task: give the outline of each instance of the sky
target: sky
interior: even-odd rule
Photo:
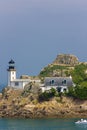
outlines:
[[[87,61],[87,0],[0,0],[0,84],[2,84],[6,83],[7,79],[7,73],[8,63],[10,59],[13,59],[15,62],[18,77],[22,75],[22,74],[33,75],[38,75],[42,68],[50,63],[52,63],[58,54],[62,53],[67,54],[72,54],[76,55],[79,59],[81,61]]]

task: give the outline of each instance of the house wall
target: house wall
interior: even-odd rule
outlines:
[[[14,79],[16,80],[9,81],[9,86],[10,86],[17,89],[24,89],[25,85],[26,85],[30,82],[34,82],[35,81],[36,83],[40,83],[40,80],[32,80],[28,79],[29,80],[23,79]]]
[[[12,81],[11,83],[10,81],[10,86],[17,89],[24,89],[24,86],[30,82],[28,81]]]
[[[52,88],[56,89],[58,87],[56,86],[46,86],[48,87],[45,86],[43,87],[39,87],[43,90],[41,91],[44,92],[51,89]]]
[[[58,92],[58,86],[46,86],[48,87],[45,86],[43,87],[39,87],[43,90],[41,91],[44,92],[51,89],[52,88],[56,89]],[[67,86],[60,86],[61,90],[61,92],[68,91],[68,90]]]
[[[68,91],[68,87],[69,87],[73,86],[73,82],[71,77],[46,77],[44,83],[44,87],[42,87],[42,91],[45,92],[43,91],[50,90],[52,88],[58,89],[57,90],[62,92],[67,91]]]
[[[11,87],[18,89],[23,89],[23,82],[18,82],[14,81],[16,82],[13,81],[10,83]]]
[[[36,80],[31,80],[31,82],[40,83],[42,81],[38,79],[39,80],[34,79]]]

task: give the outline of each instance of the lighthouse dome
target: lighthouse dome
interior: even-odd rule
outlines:
[[[15,62],[11,59],[9,62],[9,64],[14,64]]]

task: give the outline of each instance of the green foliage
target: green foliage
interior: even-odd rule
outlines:
[[[70,87],[69,86],[68,91],[66,95],[75,97],[75,87]]]
[[[71,74],[73,78],[73,82],[77,84],[81,83],[82,82],[87,80],[87,73],[85,73],[87,69],[87,65],[83,64],[78,64],[80,65],[76,65],[73,71],[71,68],[70,70],[68,66],[53,65],[48,66],[43,69],[40,73],[39,76],[44,78],[45,77],[49,77],[53,76],[53,74],[54,70],[59,71],[63,72],[62,71],[66,74],[67,77],[70,73]]]
[[[50,92],[52,96],[55,96],[56,92],[57,91],[53,88],[51,88]]]
[[[52,76],[54,70],[59,70],[63,71],[61,70],[68,68],[65,66],[53,65],[52,66],[48,66],[44,68],[45,69],[41,71],[39,76],[42,77],[48,77]]]
[[[81,84],[76,86],[75,89],[75,96],[80,99],[87,99],[87,82],[82,82]]]
[[[39,97],[39,101],[47,101],[51,98],[55,96],[56,92],[57,91],[53,88],[52,88],[48,91],[46,91],[40,94]]]
[[[87,82],[83,82],[79,85],[74,86],[76,87],[70,87],[68,93],[67,94],[68,96],[72,96],[79,99],[84,99],[82,100],[87,99]]]
[[[64,66],[55,65],[49,66],[44,68],[44,70],[40,72],[40,76],[44,79],[44,77],[50,76],[48,77],[52,76],[54,70],[58,70],[59,72],[59,68],[62,72],[62,70],[66,70],[64,71],[66,75],[70,75],[68,74],[70,73],[73,79],[73,81],[76,85],[76,87],[70,87],[68,92],[67,94],[68,96],[72,96],[76,98],[83,99],[87,99],[87,71],[86,73],[87,69],[87,65],[85,64],[81,64],[77,65],[73,68],[75,69],[69,70],[68,67]],[[42,94],[43,99],[47,100],[51,97],[51,93],[45,92]],[[59,92],[58,95],[60,97],[61,97]]]
[[[82,64],[75,66],[75,68],[71,73],[71,74],[73,78],[73,82],[77,85],[74,87],[70,87],[69,90],[68,95],[71,96],[75,97],[76,98],[83,99],[87,99],[87,72],[86,74],[87,69],[87,65],[83,64]]]
[[[73,78],[73,82],[77,84],[81,84],[80,83],[87,80],[87,76],[86,72],[87,68],[87,65],[83,64],[82,64],[75,66],[75,68],[71,73],[71,74]]]

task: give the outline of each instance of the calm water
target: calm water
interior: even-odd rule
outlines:
[[[79,119],[0,119],[0,130],[87,130],[87,125],[75,125],[75,123],[73,123]]]

